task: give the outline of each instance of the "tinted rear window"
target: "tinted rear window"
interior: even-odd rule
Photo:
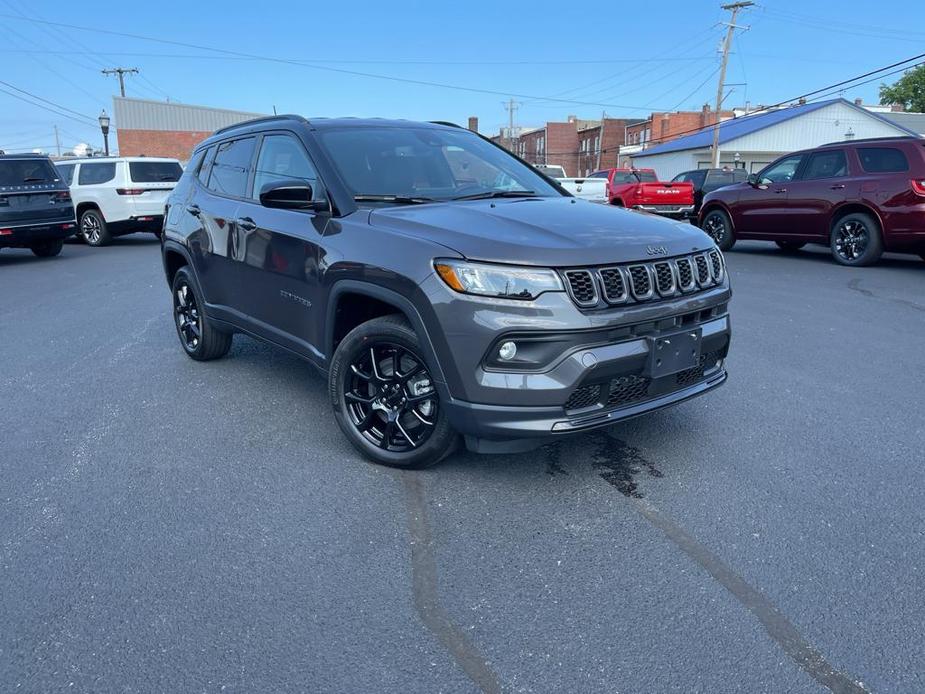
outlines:
[[[104,183],[113,180],[115,176],[115,162],[107,162],[105,163],[84,163],[80,165],[78,176],[78,183],[81,185],[91,185]]]
[[[60,175],[64,181],[67,185],[71,185],[73,178],[75,166],[74,164],[65,165],[57,164],[56,167]]]
[[[56,170],[48,159],[5,159],[0,161],[0,186],[19,186],[32,184],[49,183],[61,180]]]
[[[210,189],[221,194],[237,197],[243,197],[246,191],[251,162],[255,146],[255,138],[251,137],[222,143],[218,147],[212,167],[208,185]]]
[[[857,151],[864,172],[872,173],[904,172],[909,170],[909,163],[903,151],[897,148],[883,147],[861,147]]]
[[[182,174],[182,168],[178,162],[129,162],[129,171],[132,182],[177,182],[180,178]]]
[[[657,182],[658,178],[654,172],[636,172],[637,179],[641,182]]]

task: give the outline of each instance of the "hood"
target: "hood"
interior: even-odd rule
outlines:
[[[712,248],[714,244],[705,233],[690,224],[677,222],[652,215],[568,197],[550,198],[502,199],[441,203],[376,209],[370,214],[370,224],[425,238],[454,250],[467,259],[530,265],[560,267],[619,263],[654,259],[650,246],[664,247],[671,256]]]

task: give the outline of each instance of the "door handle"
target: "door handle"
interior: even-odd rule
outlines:
[[[830,189],[834,190],[838,190],[846,188],[845,184],[837,184],[831,186]]]
[[[245,217],[243,218],[239,218],[235,220],[235,224],[241,229],[245,231],[254,231],[257,227],[256,223],[250,218]]]
[[[186,206],[186,211],[194,216],[200,216],[201,210],[198,205],[191,204]]]
[[[787,193],[787,189],[783,188],[785,189],[779,189],[775,190],[775,193],[778,194],[782,194]]]

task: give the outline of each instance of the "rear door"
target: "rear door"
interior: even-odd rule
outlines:
[[[322,200],[326,196],[314,165],[301,141],[288,130],[264,133],[260,143],[250,193],[237,210],[236,226],[239,240],[235,258],[239,265],[243,285],[249,290],[242,298],[245,312],[259,323],[254,328],[275,340],[320,357],[323,336],[315,332],[325,322],[317,317],[320,267],[324,257],[321,240],[329,215],[320,215],[311,211],[268,208],[259,203],[260,192],[266,185],[286,180],[302,180],[312,187],[315,199]]]
[[[200,175],[204,185],[195,185],[185,211],[197,220],[199,229],[190,237],[194,259],[198,260],[197,275],[207,302],[230,312],[232,320],[240,318],[246,301],[246,293],[242,289],[239,263],[235,260],[240,254],[240,244],[235,223],[238,209],[248,189],[257,137],[251,136],[229,140],[218,144],[209,166]]]
[[[806,155],[800,153],[783,157],[762,170],[758,175],[758,183],[753,186],[744,186],[737,201],[730,205],[734,227],[738,236],[773,237],[792,222],[787,198],[790,184],[796,175]]]
[[[796,237],[808,240],[820,240],[828,238],[830,222],[834,208],[844,201],[848,195],[857,197],[857,184],[851,181],[846,151],[842,149],[827,149],[809,153],[796,178],[790,182],[787,196],[789,212],[788,224],[780,226],[778,232],[781,236]]]

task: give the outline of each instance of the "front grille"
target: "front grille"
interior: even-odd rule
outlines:
[[[676,262],[676,266],[678,270],[678,277],[679,285],[682,291],[690,291],[695,285],[692,262],[690,258],[679,258]]]
[[[570,293],[575,301],[580,305],[591,305],[596,304],[598,300],[596,287],[593,275],[587,270],[570,270],[565,273],[568,281]]]
[[[722,278],[723,269],[722,260],[719,251],[716,250],[712,250],[709,255],[713,277],[714,281],[720,281]]]
[[[711,277],[709,267],[706,259],[702,254],[695,257],[697,269],[697,277],[698,283],[702,286],[707,286],[710,282]]]
[[[635,265],[629,267],[633,294],[637,300],[643,300],[652,296],[653,290],[652,291],[651,277],[647,265]]]
[[[618,268],[606,268],[599,271],[603,287],[605,300],[611,303],[620,303],[625,302],[628,298],[627,288],[622,271]]]
[[[646,399],[651,381],[650,378],[633,375],[613,379],[610,383],[610,388],[607,403],[608,406],[614,406],[623,405]]]
[[[659,293],[664,296],[671,296],[675,291],[675,281],[671,266],[668,262],[661,262],[654,265],[656,281],[656,285]]]
[[[583,386],[576,389],[570,396],[565,404],[565,410],[579,410],[599,403],[601,386],[597,384],[591,385]]]
[[[619,266],[568,269],[563,271],[568,291],[576,304],[585,309],[600,308],[608,304],[620,304],[672,297],[721,284],[724,278],[725,269],[721,252],[714,250],[662,260]]]
[[[679,387],[685,387],[693,384],[703,379],[705,372],[715,366],[721,357],[720,351],[712,351],[701,355],[697,366],[687,369],[676,374],[676,382]]]

